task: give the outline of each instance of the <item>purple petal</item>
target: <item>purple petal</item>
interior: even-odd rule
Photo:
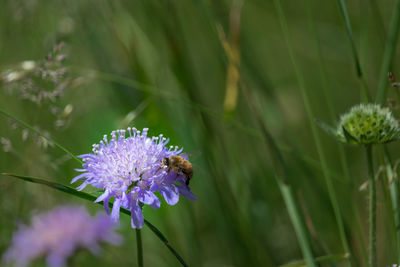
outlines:
[[[86,181],[83,183],[78,187],[77,188],[78,191],[80,191],[84,189],[88,184],[88,182]]]
[[[104,199],[104,203],[103,203],[105,210],[108,216],[109,214],[110,216],[110,212],[109,199],[111,197],[106,197],[108,198]]]
[[[185,185],[181,185],[183,186],[177,186],[179,193],[186,198],[190,200],[197,200],[197,196],[196,196],[191,192],[190,188],[189,188]]]
[[[71,184],[74,183],[79,180],[83,178],[87,175],[87,173],[83,173],[79,175],[72,179]]]
[[[97,155],[92,154],[88,153],[90,154],[84,154],[76,156],[79,158],[84,158],[91,157],[92,158],[96,156]]]
[[[160,186],[159,191],[164,198],[168,205],[175,205],[179,200],[179,194],[175,191],[177,191],[175,185],[171,185],[169,186]]]
[[[86,169],[74,169],[74,170],[80,172],[84,172],[88,170]]]
[[[131,225],[133,229],[137,228],[139,229],[143,227],[144,221],[144,220],[141,208],[140,207],[138,204],[136,204],[132,207],[131,212]]]
[[[107,200],[110,194],[111,193],[107,190],[93,202],[95,202],[95,203],[103,201],[107,198]]]
[[[157,209],[160,208],[161,202],[157,197],[156,197],[153,202],[154,203],[150,204],[153,209]]]
[[[158,198],[153,192],[146,190],[147,191],[143,191],[140,195],[139,200],[145,204],[150,205],[151,205],[153,209],[157,209],[160,207],[161,203],[161,202]]]
[[[119,218],[121,202],[121,198],[115,198],[113,205],[112,212],[111,211],[111,216],[110,216],[112,221],[114,222],[118,222]]]
[[[61,267],[65,266],[65,257],[54,254],[50,254],[46,259],[47,265],[53,267]]]
[[[150,187],[150,190],[153,192],[161,190],[160,189],[160,188],[157,183],[154,182]]]

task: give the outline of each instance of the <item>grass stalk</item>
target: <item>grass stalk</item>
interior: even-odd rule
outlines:
[[[318,66],[320,74],[322,89],[330,119],[332,122],[336,122],[336,111],[330,97],[329,93],[329,84],[326,73],[326,67],[323,60],[321,45],[318,36],[315,25],[315,21],[313,15],[310,0],[306,0],[307,4],[308,16],[308,21],[310,29],[314,39],[317,54]],[[346,154],[343,146],[338,146],[339,157],[344,177],[348,183],[350,182],[353,192],[355,189],[355,185],[353,181],[350,177],[350,173]],[[360,216],[355,204],[352,200],[352,209],[353,213],[356,218],[357,225],[357,229],[359,230],[361,229]],[[365,255],[365,259],[367,259],[367,252],[366,247],[362,239],[362,234],[360,230],[358,234],[362,251]],[[354,260],[353,256],[350,260]],[[345,248],[346,246],[344,243],[343,245]]]
[[[309,234],[306,227],[296,200],[288,179],[288,170],[281,152],[269,131],[264,121],[260,111],[256,106],[250,91],[246,83],[241,75],[240,67],[238,66],[238,62],[232,62],[232,64],[237,70],[240,86],[245,95],[248,105],[256,120],[262,132],[262,135],[267,145],[268,151],[273,163],[272,165],[274,173],[274,176],[280,190],[291,221],[295,231],[305,262],[308,267],[316,267],[309,237]],[[230,44],[224,40],[222,40],[223,46],[228,57],[230,56],[229,50]]]
[[[350,256],[347,254],[335,254],[333,255],[326,255],[317,257],[315,260],[318,264],[321,264],[330,262],[335,261],[335,262],[343,260],[345,260]],[[281,267],[302,267],[306,264],[305,263],[304,261],[296,261],[286,264],[278,266]]]
[[[73,188],[54,183],[47,181],[26,176],[22,176],[2,173],[3,175],[7,175],[19,178],[23,180],[46,185],[77,196],[83,198],[94,201],[97,198],[86,193],[77,191]],[[53,139],[47,136],[35,128],[0,108],[0,113],[12,119],[41,136],[55,145],[82,165],[82,161],[71,152]],[[179,254],[169,245],[167,240],[157,228],[152,225],[152,224],[145,220],[145,224],[160,238],[176,258],[180,261],[183,266],[187,266],[187,265]],[[143,260],[142,251],[141,236],[139,231],[139,238],[137,231],[136,233],[137,239],[140,244],[138,243],[138,263],[140,267],[144,266],[143,265]],[[130,211],[126,210],[127,214],[130,215]],[[124,211],[120,211],[124,213]],[[140,249],[140,255],[139,253]]]
[[[303,253],[306,263],[308,267],[316,266],[314,258],[311,250],[309,238],[308,234],[298,207],[296,203],[297,202],[294,196],[293,191],[291,187],[288,183],[283,182],[283,180],[278,177],[277,179],[279,187],[282,193],[285,204],[288,210],[289,215],[294,227],[298,237],[299,243]]]
[[[313,122],[315,116],[314,115],[310,103],[303,76],[297,63],[291,44],[287,25],[285,16],[279,0],[274,0],[275,4],[278,14],[278,16],[281,26],[286,42],[289,52],[290,56],[297,78],[303,100],[307,112],[308,118],[310,123],[313,136],[321,163],[322,170],[324,179],[326,183],[329,197],[333,210],[343,248],[345,253],[350,253],[350,250],[345,232],[344,224],[339,207],[334,188],[333,183],[329,174],[328,166],[327,162],[320,137],[315,124]]]
[[[99,197],[85,192],[79,191],[69,186],[39,178],[22,175],[13,174],[9,173],[0,173],[2,175],[17,178],[24,181],[44,185],[49,187],[77,197],[83,199],[93,202]],[[181,264],[182,266],[187,267],[188,265],[172,246],[170,245],[168,240],[161,232],[161,231],[148,221],[144,218],[144,224],[155,234],[177,259]],[[131,216],[131,211],[127,209],[121,207],[119,212],[126,215]],[[103,206],[103,202],[97,202],[96,204]],[[109,202],[110,209],[113,204]]]
[[[388,37],[385,46],[379,79],[378,89],[376,99],[378,103],[382,104],[385,99],[387,88],[387,81],[388,83],[387,75],[391,68],[392,63],[398,37],[399,28],[400,24],[400,0],[397,0],[394,7],[393,12],[392,19],[390,25]]]
[[[398,187],[399,185],[398,180],[394,178],[393,168],[392,161],[389,151],[386,145],[383,145],[384,154],[386,171],[387,175],[390,193],[393,211],[392,212],[395,227],[396,237],[395,235],[396,245],[397,262],[400,262],[400,221],[399,198],[399,191]]]
[[[138,265],[139,267],[143,267],[143,249],[142,244],[141,229],[136,229],[136,233],[137,251]]]
[[[0,113],[5,116],[17,122],[23,126],[27,128],[44,138],[52,143],[56,146],[63,151],[72,158],[76,160],[80,163],[82,164],[82,161],[71,152],[61,145],[58,142],[44,134],[40,131],[36,129],[32,126],[19,119],[7,112],[1,108],[0,109]]]
[[[377,267],[376,246],[376,187],[374,177],[373,163],[372,152],[372,145],[366,145],[366,154],[368,171],[369,183],[369,216],[370,220],[369,231],[369,263],[368,261],[369,267]]]
[[[256,119],[262,132],[268,148],[268,151],[273,163],[272,165],[274,169],[276,181],[283,197],[290,219],[295,231],[305,262],[308,267],[316,267],[316,265],[312,251],[309,235],[295,198],[294,193],[290,184],[288,174],[288,169],[284,160],[281,152],[274,140],[262,118],[262,117],[259,111],[256,107],[250,92],[242,77],[240,77],[240,81],[241,87],[246,97],[248,104]]]
[[[370,102],[371,98],[368,89],[367,84],[363,75],[360,62],[355,43],[354,39],[351,25],[350,20],[346,6],[344,0],[338,0],[339,8],[340,8],[340,12],[345,23],[345,26],[351,49],[351,51],[353,58],[355,66],[357,76],[360,82],[361,88],[366,102]]]

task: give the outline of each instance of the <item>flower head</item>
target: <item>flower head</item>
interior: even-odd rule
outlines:
[[[375,104],[361,104],[356,106],[355,106],[347,113],[342,116],[339,123],[336,134],[337,136],[342,142],[356,144],[368,144],[385,143],[396,140],[400,134],[400,128],[398,123],[388,108],[383,108],[379,105]]]
[[[85,209],[81,207],[69,206],[62,206],[43,214],[39,214],[33,217],[31,226],[21,225],[13,237],[11,245],[3,258],[8,262],[15,261],[17,266],[26,266],[34,260],[46,256],[47,264],[52,267],[58,267],[65,266],[68,258],[78,249],[85,248],[95,254],[100,253],[99,241],[107,242],[117,244],[121,243],[121,237],[114,232],[115,225],[105,214],[100,214],[95,217],[91,217]]]
[[[183,174],[172,171],[162,165],[163,159],[175,155],[179,155],[187,158],[185,154],[181,154],[182,150],[177,147],[165,147],[169,140],[165,138],[161,135],[157,137],[147,137],[148,128],[141,132],[134,128],[128,128],[128,137],[125,130],[119,130],[111,132],[111,141],[105,135],[103,140],[98,144],[93,145],[93,153],[87,154],[79,156],[84,160],[83,169],[76,170],[84,172],[73,179],[72,183],[80,179],[86,179],[78,189],[81,190],[89,184],[97,188],[104,189],[104,192],[95,202],[103,201],[105,209],[109,214],[109,209],[108,202],[111,197],[115,197],[111,214],[112,221],[118,221],[120,206],[130,210],[132,215],[131,224],[133,228],[142,228],[144,221],[142,213],[141,205],[145,204],[150,206],[155,209],[159,209],[161,202],[154,193],[158,191],[169,205],[175,205],[178,201],[180,195],[192,200],[197,199],[191,192],[189,187],[185,183],[185,178]]]

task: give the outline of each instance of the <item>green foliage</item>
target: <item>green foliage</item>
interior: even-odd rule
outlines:
[[[326,122],[323,127],[336,134],[328,125],[337,125],[340,114],[371,96],[379,95],[380,105],[387,106],[385,96],[399,101],[397,88],[385,87],[387,69],[400,76],[397,61],[396,41],[398,24],[398,0],[368,1],[278,1],[287,24],[283,33],[275,2],[257,0],[239,1],[186,1],[156,0],[108,1],[100,0],[64,1],[0,0],[0,108],[33,128],[0,115],[0,171],[44,178],[55,184],[69,184],[80,164],[71,157],[92,151],[91,145],[113,130],[127,127],[150,128],[150,135],[164,134],[169,137],[171,145],[182,145],[186,151],[201,151],[200,156],[191,158],[195,170],[191,186],[198,199],[194,202],[183,200],[171,207],[164,202],[159,210],[145,209],[143,214],[170,242],[162,242],[146,227],[142,230],[144,266],[177,266],[178,262],[164,244],[171,245],[190,266],[277,266],[290,263],[301,265],[304,259],[289,212],[280,188],[288,189],[287,184],[276,184],[274,160],[267,152],[259,120],[266,125],[287,167],[291,193],[307,228],[313,254],[320,266],[347,266],[349,259],[355,260],[353,266],[366,266],[367,251],[368,213],[365,200],[367,193],[357,189],[368,179],[363,151],[353,146],[345,146],[309,127],[314,117]],[[74,203],[85,206],[92,212],[103,210],[100,206],[42,186],[21,182],[2,176],[0,180],[0,255],[7,249],[17,221],[27,222],[34,212],[48,210],[59,204]],[[391,156],[383,157],[379,146],[374,151],[375,170],[383,164],[391,171],[390,182],[381,174],[377,182],[377,250],[379,267],[397,263],[400,256],[397,240],[399,217],[392,219],[398,193],[397,161],[400,156],[398,142],[386,144]],[[107,247],[102,258],[80,255],[76,260],[78,266],[137,266],[136,234],[129,226],[129,216],[121,216],[120,231],[127,241],[120,247]],[[35,74],[36,87],[29,87],[28,62],[43,62],[60,42],[66,43],[61,53],[67,55],[52,71],[66,70],[56,84]],[[59,98],[44,98],[40,103],[32,101],[26,93],[52,92],[60,85],[65,85]],[[256,118],[242,89],[241,80],[245,82],[260,114]],[[338,213],[342,218],[344,234],[348,241],[351,255],[345,253],[337,218]],[[398,105],[392,101],[392,114],[398,118]],[[337,206],[332,206],[332,193],[337,200]],[[62,147],[73,154],[67,156]]]

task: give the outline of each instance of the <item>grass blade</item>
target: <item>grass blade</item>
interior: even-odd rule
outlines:
[[[326,255],[318,257],[314,260],[318,263],[324,263],[334,261],[346,260],[351,256],[348,254],[335,254],[333,255]],[[286,264],[279,266],[280,267],[296,267],[305,266],[306,264],[303,259],[299,261],[297,261]]]
[[[314,38],[315,46],[317,53],[317,57],[318,61],[320,78],[321,78],[322,89],[329,114],[331,122],[337,122],[337,113],[334,107],[331,95],[329,93],[330,89],[332,89],[329,82],[325,64],[323,58],[320,40],[319,40],[316,27],[316,23],[314,18],[310,0],[307,1],[308,7],[307,6],[308,13],[308,20],[310,31]],[[354,192],[358,190],[354,181],[350,176],[350,170],[346,154],[343,145],[338,146],[339,157],[345,180],[351,185],[351,192]],[[361,230],[360,216],[356,205],[354,201],[351,201],[353,215],[354,215],[357,226],[358,231],[357,233],[359,241],[364,257],[367,262],[367,251]],[[336,129],[317,120],[315,121],[319,126],[332,135],[332,133],[336,139]],[[379,10],[375,10],[374,14],[376,14],[377,21],[382,22],[379,18]],[[370,1],[376,5],[375,0]],[[354,257],[350,258],[352,259],[354,264]],[[332,179],[334,177],[330,174]]]
[[[338,2],[341,14],[343,19],[345,23],[346,30],[350,45],[353,58],[356,70],[357,77],[358,77],[361,83],[362,91],[367,102],[371,102],[371,99],[363,74],[361,67],[361,66],[354,39],[351,25],[350,20],[346,6],[344,0],[338,0]]]
[[[397,256],[397,260],[399,263],[400,257],[400,218],[399,201],[398,203],[399,197],[399,192],[398,188],[399,184],[398,179],[396,179],[394,174],[391,156],[389,152],[387,145],[383,145],[384,154],[386,171],[388,180],[390,193],[392,204],[393,211],[392,215],[394,220],[395,229],[394,230],[396,233],[396,242],[397,246],[396,250]]]
[[[323,130],[328,134],[336,139],[337,139],[337,130],[331,126],[317,119],[314,119],[315,123]]]
[[[80,198],[93,202],[98,198],[93,195],[84,192],[78,191],[72,187],[53,182],[44,179],[27,176],[8,173],[1,173],[2,175],[17,178],[28,182],[45,185],[49,187],[63,192],[74,196]],[[168,241],[166,237],[152,224],[146,220],[143,221],[149,229],[158,237],[183,266],[188,266],[182,258],[176,251],[172,246],[170,246]],[[126,209],[121,207],[120,212],[125,214],[131,217],[131,212]],[[111,208],[113,203],[109,202]],[[100,201],[98,205],[103,205]]]
[[[288,169],[284,160],[281,152],[263,120],[259,111],[256,107],[247,85],[240,76],[241,87],[245,95],[250,108],[254,114],[261,129],[268,148],[268,151],[272,159],[273,163],[272,165],[275,173],[275,177],[285,203],[291,222],[293,225],[299,244],[299,245],[308,267],[316,267],[307,229],[298,207],[292,188],[288,179]]]
[[[390,70],[392,63],[393,57],[395,50],[398,36],[400,21],[400,0],[397,0],[394,7],[393,14],[389,30],[389,33],[384,52],[383,56],[383,60],[380,73],[378,89],[377,94],[377,99],[376,97],[377,102],[382,104],[385,98],[387,86],[387,75]]]
[[[345,253],[350,253],[350,250],[347,238],[345,233],[345,229],[334,187],[329,173],[327,161],[325,155],[320,137],[316,127],[315,123],[313,123],[314,116],[309,99],[308,92],[307,92],[303,75],[297,63],[292,46],[290,41],[289,32],[285,16],[281,5],[279,0],[274,0],[275,4],[278,15],[279,20],[289,52],[290,57],[296,74],[300,90],[310,123],[312,133],[321,163],[323,175],[328,191],[329,198],[331,203],[334,215],[337,225],[339,233],[343,248]]]
[[[15,121],[34,132],[52,143],[60,149],[62,150],[72,158],[76,160],[81,164],[82,164],[82,161],[71,152],[61,145],[56,141],[50,137],[47,136],[41,132],[30,125],[12,115],[4,110],[0,108],[0,113],[5,116]]]

